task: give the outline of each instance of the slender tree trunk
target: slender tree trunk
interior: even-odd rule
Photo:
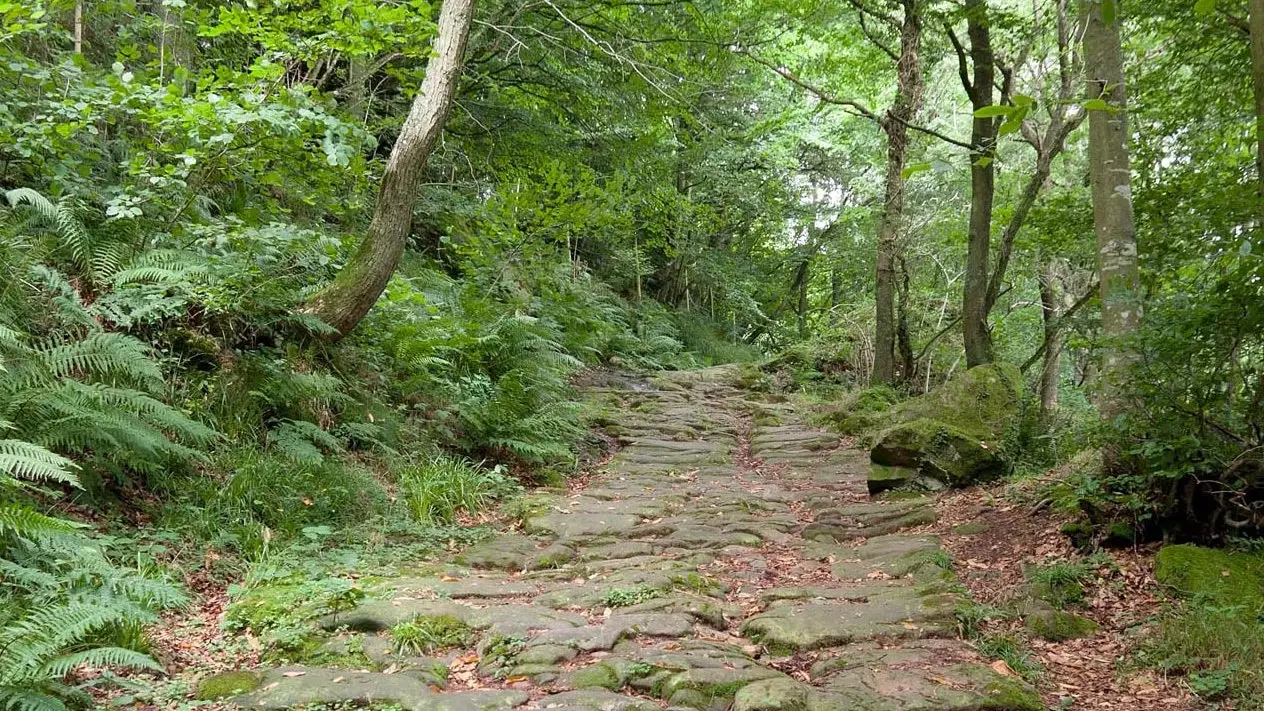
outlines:
[[[901,366],[900,379],[909,384],[916,375],[916,358],[912,347],[909,326],[909,303],[910,277],[906,258],[900,257],[898,261],[900,277],[898,291],[897,348],[900,356]]]
[[[1065,296],[1058,279],[1058,272],[1055,264],[1051,262],[1044,267],[1039,276],[1039,287],[1043,318],[1044,348],[1039,386],[1039,391],[1042,413],[1047,417],[1058,409],[1058,397],[1062,344],[1060,317],[1065,305]]]
[[[997,119],[976,117],[972,121],[971,190],[967,260],[963,293],[963,335],[968,368],[992,361],[992,346],[987,324],[988,311],[987,300],[990,264],[991,227],[995,190],[995,146],[997,139]],[[991,44],[986,0],[966,0],[966,6],[971,63],[973,68],[972,80],[967,89],[975,111],[993,104],[995,77],[995,61]]]
[[[1250,0],[1249,15],[1250,43],[1256,122],[1256,136],[1257,144],[1256,165],[1261,197],[1264,198],[1264,0]],[[1260,208],[1264,212],[1264,203]]]
[[[1101,0],[1082,0],[1086,16],[1084,40],[1085,65],[1089,100],[1105,100],[1109,109],[1090,111],[1090,178],[1101,283],[1102,331],[1106,343],[1102,365],[1100,409],[1104,417],[1112,418],[1126,410],[1122,388],[1134,357],[1125,340],[1137,330],[1142,314],[1139,290],[1138,252],[1135,233],[1131,186],[1127,99],[1118,10],[1122,0],[1114,0],[1114,18],[1103,18]]]
[[[399,263],[411,228],[416,191],[429,156],[443,129],[453,103],[476,0],[445,0],[440,11],[435,53],[428,62],[425,78],[394,146],[383,175],[375,211],[365,239],[332,284],[313,298],[305,309],[331,326],[339,338],[349,333],[370,310],[381,294]]]
[[[920,62],[921,22],[917,0],[903,0],[903,19],[901,29],[901,46],[898,65],[898,97],[881,122],[888,138],[884,209],[879,223],[876,262],[874,362],[871,381],[876,384],[888,384],[894,382],[896,329],[895,312],[896,261],[899,255],[899,231],[903,219],[905,196],[905,180],[903,174],[907,161],[909,124],[919,111],[923,94],[923,82]]]
[[[798,329],[799,337],[802,341],[807,339],[808,329],[807,319],[808,315],[808,287],[810,279],[811,262],[809,258],[803,265],[803,276],[799,283],[798,300],[797,308],[798,312]]]
[[[1035,171],[1030,177],[999,242],[996,260],[987,289],[985,313],[990,314],[1002,292],[1009,263],[1017,237],[1049,178],[1054,160],[1065,150],[1066,141],[1084,120],[1084,113],[1075,108],[1076,82],[1080,74],[1079,55],[1073,44],[1074,31],[1072,18],[1068,17],[1068,0],[1057,0],[1055,11],[1057,20],[1059,84],[1057,95],[1049,112],[1050,122],[1043,136],[1025,126],[1022,130],[1023,138],[1034,148],[1036,155]]]
[[[841,304],[843,287],[841,270],[835,267],[831,269],[830,276],[830,307],[832,316],[831,322],[836,324],[838,319],[836,311]]]
[[[352,55],[348,62],[348,70],[347,83],[345,89],[345,111],[359,121],[365,121],[366,103],[367,104],[369,71],[371,58],[363,55]]]
[[[74,54],[82,54],[83,50],[84,20],[84,5],[83,0],[77,0],[74,7],[73,30]]]

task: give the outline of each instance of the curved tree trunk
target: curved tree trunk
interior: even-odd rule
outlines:
[[[898,66],[898,97],[881,121],[888,140],[884,207],[879,226],[876,263],[874,362],[871,381],[876,384],[891,384],[895,377],[896,317],[895,310],[896,264],[899,253],[899,229],[903,220],[906,179],[903,174],[907,161],[909,124],[920,109],[923,92],[923,81],[920,63],[921,21],[916,0],[902,0],[904,16],[901,26],[901,44]]]
[[[339,337],[346,335],[357,325],[377,301],[400,261],[411,228],[416,191],[429,156],[442,131],[452,107],[476,0],[445,0],[441,8],[434,56],[429,60],[425,78],[392,151],[382,179],[375,211],[364,241],[333,282],[311,300],[304,309],[331,326]]]
[[[1139,290],[1139,271],[1131,188],[1127,98],[1118,13],[1119,0],[1112,0],[1115,12],[1104,13],[1102,0],[1083,0],[1087,23],[1084,37],[1085,63],[1089,100],[1104,100],[1109,108],[1090,111],[1090,178],[1101,282],[1102,330],[1106,341],[1101,373],[1101,397],[1099,403],[1103,417],[1112,418],[1126,410],[1122,387],[1134,358],[1126,340],[1139,327],[1142,311]]]

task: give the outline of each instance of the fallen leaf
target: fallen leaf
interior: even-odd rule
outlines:
[[[288,671],[282,673],[282,676],[290,678],[304,676],[306,673],[306,671]]]
[[[990,665],[992,669],[1003,676],[1016,677],[1017,675],[1011,667],[1003,660],[997,660]]]

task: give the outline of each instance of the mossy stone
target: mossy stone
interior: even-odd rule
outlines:
[[[1034,636],[1050,641],[1063,641],[1090,636],[1099,629],[1098,624],[1091,619],[1075,614],[1053,609],[1042,609],[1028,615],[1025,620],[1026,627]]]
[[[989,529],[987,525],[982,523],[973,522],[959,525],[953,528],[951,532],[956,535],[978,535],[987,532]]]
[[[998,441],[959,428],[941,421],[927,418],[921,418],[895,426],[885,433],[871,452],[871,460],[877,470],[871,472],[870,489],[874,488],[874,476],[881,477],[893,469],[914,470],[925,476],[951,486],[963,487],[1000,478],[1010,472],[1010,463],[1002,453]]]
[[[1247,553],[1239,553],[1190,545],[1171,545],[1161,549],[1156,557],[1155,577],[1158,581],[1184,596],[1208,598],[1222,604],[1247,606],[1251,609],[1264,609],[1264,557]]]
[[[588,688],[604,688],[613,691],[618,690],[622,685],[617,671],[609,665],[602,663],[598,663],[589,666],[583,667],[572,672],[568,675],[568,680],[571,686],[577,689]]]
[[[194,696],[196,700],[209,701],[241,695],[257,689],[262,683],[263,675],[257,672],[245,671],[234,671],[211,676],[201,681],[197,686]]]

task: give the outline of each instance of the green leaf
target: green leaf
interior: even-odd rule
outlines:
[[[1021,94],[1016,94],[1013,98],[1013,104],[1018,107],[1030,108],[1036,106],[1036,99],[1027,95]]]
[[[1010,106],[994,105],[981,108],[973,112],[974,118],[992,118],[1011,115],[1016,109]]]
[[[916,163],[908,166],[902,171],[901,176],[902,178],[906,179],[918,173],[930,170],[933,166],[929,163]]]
[[[1214,12],[1216,8],[1216,0],[1197,0],[1194,6],[1194,12],[1199,15],[1208,15]]]
[[[1084,108],[1089,111],[1108,111],[1112,109],[1105,99],[1098,99],[1091,99],[1084,102]]]
[[[1249,239],[1244,241],[1239,250],[1239,255],[1243,257],[1250,256],[1253,249],[1253,244]]]
[[[994,160],[992,156],[980,156],[975,162],[974,160],[974,165],[978,167],[986,167],[992,164]]]
[[[1017,115],[1001,124],[998,130],[998,137],[1002,137],[1016,132],[1021,129],[1023,122],[1023,116]]]

